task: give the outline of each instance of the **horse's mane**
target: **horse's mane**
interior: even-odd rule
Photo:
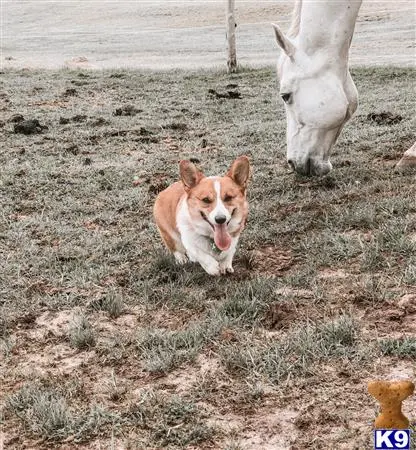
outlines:
[[[300,21],[302,4],[302,0],[295,0],[295,5],[292,14],[291,24],[289,30],[287,34],[288,37],[293,38],[297,36],[299,32],[300,25]]]

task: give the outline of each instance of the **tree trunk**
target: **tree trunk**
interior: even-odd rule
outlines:
[[[227,23],[227,30],[228,52],[228,59],[227,63],[229,72],[236,72],[237,70],[236,48],[235,33],[236,26],[235,17],[235,0],[227,0],[227,17],[226,15]]]

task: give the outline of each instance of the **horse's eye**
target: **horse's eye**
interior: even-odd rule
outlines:
[[[291,93],[285,93],[281,94],[281,97],[283,101],[287,104],[289,104],[291,101]]]
[[[211,199],[208,197],[206,197],[202,199],[203,202],[207,204],[210,204],[211,203]]]

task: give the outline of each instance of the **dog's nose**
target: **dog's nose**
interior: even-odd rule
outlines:
[[[215,222],[218,224],[224,224],[226,221],[226,216],[224,215],[219,215],[215,216]]]

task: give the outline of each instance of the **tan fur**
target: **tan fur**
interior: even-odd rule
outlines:
[[[250,173],[250,166],[248,158],[244,156],[238,158],[234,161],[226,175],[215,177],[207,177],[189,161],[180,161],[180,175],[181,181],[175,183],[163,191],[157,196],[153,211],[157,227],[165,245],[174,255],[177,262],[181,264],[185,262],[187,257],[193,261],[200,262],[206,271],[212,275],[220,273],[232,272],[232,262],[239,236],[245,225],[248,212],[248,206],[246,198],[246,189]],[[228,248],[224,248],[220,262],[214,260],[218,255],[212,255],[212,246],[207,240],[221,239],[217,233],[228,233],[231,238]],[[226,219],[227,231],[219,231],[219,225],[215,224],[217,217]],[[208,252],[208,257],[203,255]]]
[[[177,182],[170,186],[159,194],[154,205],[154,215],[158,229],[163,240],[169,250],[173,252],[179,250],[178,245],[180,239],[180,235],[176,223],[176,216],[177,208],[181,200],[187,200],[191,216],[197,218],[202,210],[208,215],[215,206],[214,202],[210,204],[206,204],[201,200],[206,197],[214,200],[216,195],[213,184],[213,179],[204,177],[195,187],[186,192],[182,182]],[[225,205],[230,211],[238,205],[243,211],[246,218],[249,209],[244,201],[245,199],[244,190],[240,188],[227,173],[227,176],[220,178],[225,194],[234,197],[231,201],[225,203]],[[230,233],[234,236],[238,234],[243,230],[246,220],[237,232]]]
[[[245,193],[250,177],[250,165],[244,164],[245,160],[245,157],[240,157],[234,161],[226,175],[226,176],[231,178],[234,182],[233,185],[237,184],[244,194]]]
[[[215,202],[216,194],[214,187],[214,180],[210,178],[203,178],[193,189],[188,192],[187,199],[191,216],[196,219],[200,215],[200,211],[203,211],[208,216],[216,206]],[[232,201],[224,202],[227,209],[231,211],[237,206],[244,209],[246,214],[248,212],[244,208],[244,203],[245,197],[244,192],[230,177],[226,176],[217,179],[220,181],[223,192],[222,201],[227,195],[233,197]],[[201,200],[206,197],[212,200],[212,203],[206,204]]]
[[[168,249],[173,252],[179,250],[180,236],[176,223],[176,215],[177,207],[181,199],[185,197],[186,193],[182,182],[176,182],[160,193],[156,200],[153,211],[157,226],[161,236]]]

